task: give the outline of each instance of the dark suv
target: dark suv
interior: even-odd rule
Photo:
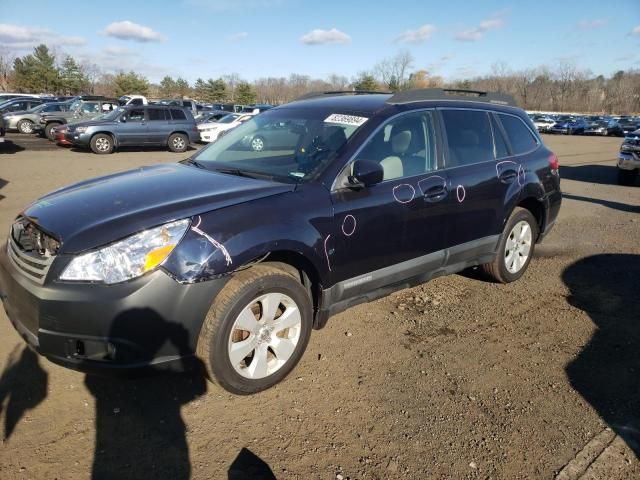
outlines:
[[[50,193],[27,207],[15,220],[7,244],[0,254],[0,288],[9,319],[30,345],[53,361],[83,370],[150,366],[182,366],[187,358],[199,357],[210,377],[232,393],[249,394],[269,387],[282,380],[301,358],[313,329],[322,328],[331,316],[352,306],[437,277],[478,265],[495,281],[506,283],[520,279],[531,260],[536,245],[554,225],[561,201],[557,157],[546,148],[526,114],[504,95],[427,89],[388,94],[320,94],[265,111],[180,163],[147,167],[82,182]],[[257,151],[246,147],[246,137],[256,137],[276,123],[289,126],[291,141]]]
[[[199,133],[194,119],[189,110],[178,107],[154,106],[131,106],[121,107],[111,113],[91,121],[77,123],[69,125],[65,135],[66,140],[77,146],[90,147],[93,152],[99,154],[110,154],[116,148],[122,146],[165,146],[175,152],[183,152],[187,150],[190,143],[199,140]]]

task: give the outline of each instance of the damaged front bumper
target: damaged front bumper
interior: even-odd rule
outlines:
[[[226,283],[226,279],[218,279],[192,284],[179,284],[161,269],[130,281],[114,285],[57,281],[55,275],[58,270],[55,260],[43,282],[36,282],[23,273],[19,264],[9,255],[6,243],[0,251],[0,294],[7,316],[20,335],[39,353],[56,363],[82,371],[113,370],[147,367],[155,367],[180,370],[194,354],[201,326],[214,298]]]

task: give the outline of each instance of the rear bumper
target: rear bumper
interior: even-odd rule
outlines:
[[[211,303],[226,281],[221,279],[187,285],[176,282],[160,269],[126,283],[114,285],[58,282],[47,280],[41,286],[25,276],[7,255],[5,243],[0,251],[0,293],[7,316],[22,338],[39,353],[56,363],[82,371],[118,370],[149,367],[181,369],[185,361],[194,355],[201,326]]]

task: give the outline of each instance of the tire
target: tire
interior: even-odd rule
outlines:
[[[58,122],[52,122],[50,123],[49,123],[45,126],[44,131],[46,138],[47,138],[52,141],[54,140],[54,136],[52,132],[52,129],[62,124]]]
[[[110,154],[113,152],[114,146],[113,138],[107,134],[96,134],[91,138],[90,145],[91,150],[96,154]]]
[[[34,123],[29,120],[25,119],[18,121],[17,127],[19,132],[24,134],[28,134],[33,133],[33,127]]]
[[[312,303],[309,293],[297,278],[290,273],[268,264],[262,264],[236,273],[217,296],[204,321],[197,344],[197,355],[203,363],[208,379],[232,393],[243,395],[253,394],[271,387],[282,381],[296,365],[305,351],[312,329]],[[282,320],[288,310],[286,319],[296,324],[278,331],[278,322]],[[245,342],[249,342],[232,358],[231,348]],[[250,330],[239,328],[236,322],[240,322]],[[256,360],[262,352],[264,361]],[[262,316],[273,316],[273,321]],[[270,315],[269,311],[275,311],[276,315]]]
[[[619,168],[617,170],[617,184],[625,186],[632,186],[635,182],[636,170],[623,170]]]
[[[265,140],[263,137],[257,136],[252,139],[250,144],[251,150],[256,151],[263,151],[265,147]]]
[[[529,210],[520,207],[516,207],[507,221],[500,240],[495,260],[491,263],[482,265],[482,271],[495,282],[504,283],[510,283],[519,279],[526,271],[533,255],[539,228],[535,219]],[[525,231],[525,237],[521,239],[517,238],[523,226],[528,227],[528,235]],[[518,263],[510,264],[512,258]],[[514,235],[517,243],[514,245]],[[515,256],[510,259],[510,254]],[[506,248],[509,243],[509,249]]]
[[[170,135],[168,141],[168,147],[172,152],[181,153],[185,152],[189,146],[189,141],[187,136],[181,133],[175,133]]]

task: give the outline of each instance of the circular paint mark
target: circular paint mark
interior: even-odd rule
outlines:
[[[518,172],[518,183],[520,186],[524,186],[525,182],[525,172],[523,167],[521,166],[523,165],[519,165]]]
[[[342,231],[344,235],[349,237],[355,232],[356,228],[356,220],[354,216],[349,214],[350,215],[346,215],[343,221],[342,226]]]
[[[466,191],[463,185],[458,185],[456,190],[456,194],[458,202],[461,203],[465,200],[466,195]]]
[[[410,203],[415,196],[415,189],[412,185],[408,184],[400,184],[393,187],[392,192],[395,200],[402,204]]]

